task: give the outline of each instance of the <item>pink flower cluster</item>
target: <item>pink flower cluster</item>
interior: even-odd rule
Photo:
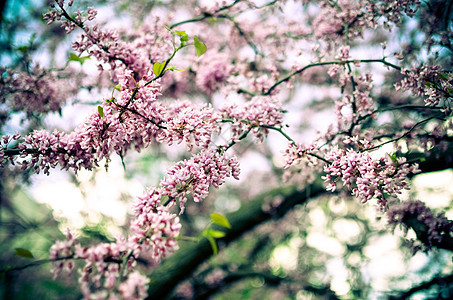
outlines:
[[[154,261],[159,261],[178,249],[177,239],[181,226],[178,217],[167,210],[174,204],[177,198],[180,202],[181,214],[184,209],[184,204],[187,200],[187,195],[192,192],[195,201],[200,201],[207,196],[210,186],[218,187],[225,182],[226,177],[232,176],[237,179],[240,171],[236,158],[227,158],[216,150],[208,149],[194,156],[190,159],[179,163],[169,170],[167,177],[162,180],[160,188],[147,190],[144,196],[139,197],[139,202],[136,207],[135,217],[130,226],[131,235],[126,242],[119,241],[114,243],[100,244],[87,248],[81,247],[69,232],[66,241],[55,242],[50,251],[50,258],[54,263],[54,274],[59,274],[62,270],[71,271],[74,266],[74,259],[81,259],[85,260],[85,266],[81,272],[80,282],[82,291],[86,299],[97,297],[105,298],[120,295],[125,299],[140,299],[146,297],[145,286],[148,282],[146,278],[137,273],[133,272],[135,261],[142,253],[150,253]],[[122,283],[118,285],[119,276]]]
[[[132,223],[130,227],[132,234],[127,241],[118,241],[114,243],[108,243],[98,244],[87,248],[80,246],[73,236],[68,230],[67,240],[57,242],[50,248],[50,259],[53,263],[53,272],[56,277],[63,271],[70,272],[74,267],[74,260],[84,260],[85,265],[81,271],[79,281],[85,299],[101,298],[106,299],[142,299],[146,297],[146,286],[149,280],[134,270],[137,258],[143,253],[149,252],[153,258],[157,261],[178,249],[176,239],[179,235],[181,225],[177,216],[168,212],[160,203],[162,195],[155,191],[147,191],[144,196],[139,198],[140,202],[137,206],[136,213],[136,218]]]
[[[443,99],[444,105],[449,107],[453,99],[453,95],[451,92],[453,75],[447,73],[443,74],[443,70],[438,65],[433,65],[431,66],[427,66],[415,67],[410,70],[404,69],[400,72],[405,76],[402,81],[395,83],[395,89],[411,90],[417,96],[425,97],[424,101],[426,106],[437,106]]]
[[[75,256],[76,250],[81,249],[77,242],[68,229],[66,236],[66,240],[62,241],[58,241],[54,243],[50,249],[49,260],[53,261],[52,266],[52,272],[55,278],[59,276],[62,271],[67,273],[71,273],[74,267],[74,261],[72,260]]]
[[[228,58],[225,54],[219,53],[215,53],[211,51],[208,51],[202,56],[200,64],[197,69],[196,82],[197,86],[204,92],[208,94],[212,94],[220,88],[226,81],[228,77],[233,70],[233,66],[230,64],[228,64]]]
[[[372,77],[370,73],[366,73],[365,75],[357,76],[353,76],[348,72],[343,72],[339,74],[340,85],[343,90],[349,82],[353,88],[351,94],[347,94],[345,93],[341,99],[335,101],[337,120],[337,126],[339,131],[353,129],[355,130],[351,133],[355,135],[358,134],[359,127],[355,125],[355,128],[351,127],[352,124],[356,122],[358,126],[357,120],[362,116],[373,113],[375,106],[374,101],[370,95],[373,86],[372,83]],[[339,68],[334,66],[328,71],[331,75],[335,76]],[[346,68],[341,67],[343,71]]]
[[[329,165],[324,167],[324,171],[327,175],[322,177],[326,185],[327,190],[335,191],[337,187],[337,182],[340,178],[346,187],[363,203],[365,203],[373,198],[377,198],[379,204],[385,207],[387,202],[386,195],[396,197],[403,189],[408,189],[406,178],[410,173],[414,174],[419,172],[417,164],[409,165],[404,158],[393,159],[388,155],[378,160],[373,159],[368,152],[356,152],[350,149],[346,151],[334,148],[325,158],[333,162]]]
[[[283,116],[281,104],[278,100],[268,96],[269,97],[255,97],[249,102],[242,105],[234,104],[226,105],[218,110],[223,114],[224,122],[232,122],[231,129],[234,135],[233,140],[237,139],[243,134],[251,130],[261,142],[270,130],[265,126],[281,126]]]
[[[0,80],[0,103],[6,103],[11,110],[16,112],[23,111],[29,116],[34,113],[46,113],[59,111],[69,96],[76,93],[77,89],[73,83],[73,76],[70,80],[60,79],[52,72],[46,71],[38,67],[32,68],[29,73],[21,72],[13,72],[0,66],[0,74],[2,74],[2,80]]]
[[[53,8],[43,15],[43,19],[49,24],[50,24],[56,21],[62,21],[62,26],[65,30],[67,34],[71,33],[77,26],[82,26],[84,22],[93,20],[97,14],[97,12],[94,8],[90,7],[88,10],[87,14],[84,14],[83,11],[78,10],[73,18],[75,23],[70,20],[66,19],[62,20],[62,17],[66,17],[64,9],[63,10],[65,0],[55,0],[60,9],[56,9],[54,4],[49,4]],[[68,7],[72,6],[73,0],[68,1]]]
[[[103,30],[97,25],[91,26],[85,25],[86,21],[92,21],[98,12],[93,8],[90,7],[86,15],[81,10],[77,11],[75,17],[71,19],[64,8],[64,1],[58,1],[58,8],[54,8],[44,15],[44,20],[47,20],[49,24],[55,21],[61,21],[67,33],[72,32],[76,27],[80,27],[84,31],[79,40],[73,43],[73,49],[80,54],[86,52],[89,56],[94,57],[99,61],[109,64],[113,73],[114,80],[117,73],[120,74],[126,69],[134,71],[138,79],[147,74],[152,67],[148,53],[139,50],[140,48],[127,43],[120,40],[117,32],[110,30]],[[103,69],[102,64],[99,68]],[[71,0],[69,6],[73,3]]]
[[[442,213],[435,215],[422,201],[407,201],[398,204],[392,205],[387,212],[388,216],[389,224],[395,226],[399,224],[404,224],[406,228],[413,227],[411,226],[414,222],[419,222],[423,225],[417,225],[417,234],[418,238],[423,244],[423,246],[414,246],[414,250],[415,252],[421,248],[426,251],[441,244],[446,237],[451,239],[453,230],[453,221],[447,219]]]
[[[306,154],[317,152],[317,148],[315,144],[312,144],[308,146],[302,145],[304,144],[289,142],[288,146],[283,155],[286,157],[286,162],[284,168],[285,169],[287,169],[294,164],[298,164],[303,158],[308,159],[312,164],[316,164],[314,158]]]
[[[76,171],[82,168],[90,170],[97,165],[100,160],[105,159],[108,165],[111,153],[125,154],[130,147],[134,146],[138,150],[146,146],[153,140],[159,128],[157,124],[162,122],[163,107],[155,101],[159,91],[159,85],[155,83],[145,86],[148,77],[131,87],[131,80],[135,83],[130,72],[126,72],[120,79],[122,90],[120,94],[120,98],[116,103],[112,102],[106,103],[103,107],[103,117],[97,112],[90,115],[84,123],[68,134],[55,130],[51,133],[44,130],[35,130],[31,135],[24,137],[24,142],[20,143],[18,147],[22,152],[24,158],[30,155],[31,159],[22,161],[22,169],[34,168],[37,173],[41,170],[48,175],[49,169],[60,165],[62,169],[72,169]],[[128,108],[136,113],[127,110],[120,119],[119,110],[131,97],[137,87],[135,98]]]
[[[162,205],[162,202],[166,196],[163,190],[159,189],[150,189],[145,192],[145,196],[139,197],[139,202],[136,207],[136,218],[131,225],[131,231],[135,234],[130,240],[134,246],[134,255],[138,256],[139,252],[151,252],[151,256],[155,261],[159,261],[178,249],[178,245],[176,239],[179,235],[181,225],[177,216],[168,212],[168,208]]]
[[[354,78],[356,83],[355,90],[353,93],[355,101],[356,107],[356,115],[359,116],[372,113],[374,109],[374,100],[370,97],[370,93],[372,88],[372,76],[370,73],[366,73],[364,76],[356,77]]]
[[[389,22],[395,23],[395,24],[399,23],[404,12],[408,17],[413,17],[417,11],[420,5],[421,1],[419,0],[405,0],[391,1],[385,0],[375,4],[372,3],[369,7],[369,9],[372,13],[378,17],[382,16],[386,19],[384,22],[384,27],[390,28]]]
[[[146,286],[149,281],[146,277],[136,272],[131,272],[133,266],[135,262],[136,256],[128,256],[128,243],[121,242],[106,244],[99,244],[89,248],[82,247],[75,239],[72,234],[68,231],[66,241],[58,241],[50,248],[50,260],[53,261],[53,270],[54,276],[58,276],[62,271],[71,272],[74,267],[75,260],[84,260],[85,265],[81,271],[79,280],[84,299],[142,299],[146,297]],[[118,277],[122,277],[121,283],[118,284]]]
[[[350,37],[361,36],[364,28],[370,27],[374,24],[370,20],[369,16],[364,13],[364,3],[351,0],[339,0],[334,5],[329,1],[321,2],[321,10],[313,22],[314,37],[317,39],[337,40],[346,34]],[[345,31],[347,25],[348,30],[346,33]]]
[[[160,184],[162,187],[162,194],[167,196],[170,200],[172,206],[177,198],[180,202],[181,214],[184,210],[184,205],[187,200],[187,195],[193,192],[193,198],[196,203],[202,200],[208,195],[210,185],[217,188],[224,183],[226,178],[232,176],[237,180],[240,172],[239,165],[236,157],[228,158],[224,154],[220,154],[217,150],[211,149],[207,149],[195,155],[190,159],[178,163],[168,170],[167,177],[162,180]]]
[[[384,18],[383,24],[384,28],[391,29],[391,22],[396,24],[400,22],[401,18],[404,14],[410,17],[414,16],[420,5],[420,0],[405,0],[391,1],[387,0],[377,1],[365,1],[341,0],[336,2],[328,1],[321,1],[321,10],[313,22],[314,36],[318,39],[335,40],[347,34],[349,38],[353,37],[362,36],[363,30],[370,27],[374,29],[378,26],[380,18]]]
[[[168,107],[167,122],[165,123],[166,129],[158,137],[158,141],[165,141],[171,146],[174,142],[179,143],[185,141],[189,151],[192,151],[194,145],[198,147],[208,148],[211,142],[212,136],[215,131],[220,132],[221,115],[210,106],[203,104],[196,105],[188,101],[180,101],[173,103]]]
[[[335,58],[342,61],[347,61],[349,59],[350,55],[349,56],[350,46],[343,46],[339,48],[338,54]]]
[[[122,299],[131,299],[133,300],[146,298],[147,294],[146,287],[149,283],[149,279],[145,276],[144,276],[137,272],[133,272],[128,276],[127,280],[123,281],[120,285],[119,289]]]
[[[148,73],[152,66],[149,59],[141,51],[129,44],[120,40],[117,32],[110,30],[102,30],[96,25],[92,27],[84,27],[85,33],[81,35],[79,41],[73,42],[73,49],[80,54],[84,53],[86,51],[88,55],[94,57],[99,61],[109,64],[111,69],[115,72],[121,73],[126,68],[137,73],[138,78]]]

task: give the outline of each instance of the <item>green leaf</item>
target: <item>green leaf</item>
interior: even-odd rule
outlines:
[[[102,106],[98,106],[98,112],[101,118],[105,117],[104,116],[103,107]]]
[[[21,46],[17,48],[17,49],[23,53],[26,53],[28,51],[28,47],[26,46]]]
[[[437,74],[440,78],[444,80],[448,80],[448,76],[445,74],[441,73],[437,73]]]
[[[15,253],[16,251],[15,255],[18,256],[26,258],[34,258],[31,252],[28,250],[21,248],[15,248]]]
[[[114,86],[114,89],[118,91],[121,91],[121,84],[118,84]]]
[[[396,153],[392,153],[394,154],[388,154],[389,158],[394,162],[398,161],[397,160],[397,156]]]
[[[218,248],[217,244],[215,240],[212,236],[208,236],[205,238],[207,238],[211,245],[212,251],[213,249],[213,254],[216,255],[218,254]]]
[[[433,87],[434,86],[433,83],[429,82],[425,82],[424,85],[429,87]]]
[[[209,229],[211,230],[207,230],[207,234],[212,237],[215,238],[222,238],[226,236],[226,233],[225,232]]]
[[[229,229],[231,229],[231,226],[227,218],[222,215],[215,213],[211,213],[210,216],[212,221],[217,224],[223,227],[225,227]]]
[[[79,62],[82,66],[85,61],[86,60],[91,58],[88,56],[84,56],[80,57],[73,53],[71,53],[68,59],[68,61],[72,61]]]
[[[185,71],[185,69],[180,69],[173,66],[172,67],[168,67],[167,70],[172,71]]]
[[[161,63],[157,62],[155,64],[154,62],[153,69],[153,73],[156,75],[154,76],[158,76],[162,73],[165,63],[166,62]]]
[[[194,42],[196,53],[197,56],[199,57],[205,53],[207,49],[206,45],[202,42],[199,40],[197,36],[194,36]]]
[[[175,30],[175,33],[180,37],[180,41],[183,42],[188,41],[189,39],[189,37],[185,31],[181,31]]]

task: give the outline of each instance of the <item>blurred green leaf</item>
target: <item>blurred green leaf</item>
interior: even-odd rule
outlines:
[[[98,112],[101,118],[105,117],[104,116],[103,107],[102,106],[98,106]]]
[[[18,256],[26,258],[34,258],[31,252],[28,250],[21,248],[16,248],[15,251],[16,251],[15,255]]]
[[[207,49],[206,45],[202,42],[199,40],[197,36],[194,36],[194,42],[196,53],[197,56],[199,57],[205,53]]]
[[[211,213],[210,216],[212,221],[217,224],[223,227],[225,227],[229,229],[231,229],[231,226],[227,218],[222,215],[215,213]]]
[[[221,238],[225,237],[226,233],[221,231],[211,230],[207,230],[207,234],[212,237],[215,238]]]
[[[215,240],[212,236],[206,236],[206,237],[210,243],[211,245],[212,251],[213,249],[213,254],[216,255],[218,254],[218,247]]]
[[[173,66],[172,67],[168,67],[167,70],[172,71],[185,71],[185,69],[180,69]]]
[[[181,31],[175,30],[175,33],[180,37],[180,41],[183,42],[188,41],[189,39],[189,37],[185,31]]]
[[[68,59],[69,63],[71,61],[79,62],[82,66],[84,62],[88,59],[90,59],[90,57],[88,56],[84,56],[80,57],[73,53],[71,53]]]
[[[444,80],[448,80],[448,76],[445,74],[441,73],[437,73],[440,78]]]

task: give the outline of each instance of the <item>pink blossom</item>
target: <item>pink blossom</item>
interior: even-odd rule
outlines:
[[[312,144],[308,146],[301,144],[296,143],[296,144],[290,142],[288,145],[287,149],[285,150],[284,155],[286,158],[286,163],[284,167],[284,169],[288,169],[291,165],[296,164],[303,158],[304,158],[308,159],[311,163],[315,164],[315,162],[312,157],[311,157],[307,154],[312,153],[313,153],[317,151],[317,149],[316,145]]]
[[[192,193],[195,202],[201,201],[208,195],[208,191],[210,186],[217,188],[225,182],[226,177],[232,176],[237,180],[239,175],[239,164],[236,157],[228,158],[223,154],[220,154],[217,150],[207,149],[195,155],[189,160],[185,160],[175,165],[167,171],[167,176],[160,182],[163,189],[162,193],[170,198],[172,204],[177,198],[180,202],[181,214],[184,210],[184,205],[187,200],[187,194]]]
[[[387,213],[389,224],[395,226],[399,224],[404,224],[406,228],[411,227],[411,218],[422,224],[424,224],[417,228],[427,232],[417,232],[417,235],[423,236],[427,236],[419,240],[423,243],[423,247],[413,245],[414,253],[421,248],[426,251],[441,244],[445,237],[451,237],[451,233],[453,229],[453,221],[447,219],[443,213],[435,215],[422,201],[406,201],[402,203],[391,205]]]
[[[179,231],[181,227],[178,217],[174,214],[169,213],[167,207],[163,206],[161,202],[165,193],[159,189],[151,189],[146,191],[144,196],[139,198],[140,201],[136,208],[136,218],[131,225],[131,230],[135,234],[130,238],[134,251],[134,255],[138,255],[141,251],[150,251],[154,260],[159,261],[178,249],[178,245],[176,239],[179,235]]]
[[[409,165],[403,157],[395,161],[388,155],[378,160],[374,160],[368,152],[356,152],[350,149],[347,151],[335,148],[327,155],[327,159],[333,163],[323,168],[327,175],[322,177],[326,184],[326,190],[335,191],[337,180],[342,179],[344,185],[363,203],[365,203],[373,198],[377,198],[379,204],[385,207],[387,202],[386,195],[394,197],[401,193],[401,189],[408,189],[408,185],[406,178],[410,173],[414,174],[419,172],[417,164]]]
[[[142,275],[137,272],[132,272],[128,277],[126,281],[122,282],[119,288],[121,296],[125,299],[144,299],[147,295],[146,287],[149,282],[148,278]]]
[[[268,126],[281,126],[283,115],[281,105],[279,101],[271,97],[257,97],[242,105],[234,104],[226,105],[219,109],[225,120],[232,123],[231,128],[235,138],[239,137],[243,133],[250,130],[256,135],[259,140],[263,140],[270,130],[265,127]]]
[[[27,116],[38,113],[46,113],[59,111],[67,100],[69,95],[75,95],[77,89],[75,84],[77,80],[74,76],[69,76],[70,79],[59,78],[55,72],[46,71],[38,66],[27,72],[16,72],[0,67],[0,72],[5,75],[0,82],[0,87],[1,93],[0,98],[0,102],[8,104],[12,111],[22,111],[26,112]],[[66,73],[70,75],[70,71]],[[62,75],[67,72],[63,72]]]
[[[171,145],[175,142],[178,143],[185,142],[190,152],[193,148],[193,145],[207,149],[210,145],[213,133],[220,131],[221,115],[211,107],[203,104],[195,105],[188,101],[183,102],[176,102],[169,106],[167,117],[168,120],[165,124],[166,128],[157,140],[164,141]]]
[[[218,90],[226,81],[233,69],[232,65],[227,63],[228,58],[225,54],[217,53],[210,51],[208,51],[202,56],[200,64],[197,69],[196,82],[197,86],[203,91],[208,94],[211,94]]]

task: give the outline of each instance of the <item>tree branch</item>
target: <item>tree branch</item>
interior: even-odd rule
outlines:
[[[260,195],[249,202],[243,204],[241,209],[227,215],[227,219],[231,222],[232,228],[226,231],[226,237],[217,240],[223,245],[226,245],[240,237],[244,233],[252,229],[256,226],[272,219],[277,219],[282,217],[296,205],[305,203],[309,198],[317,196],[325,191],[323,184],[319,181],[302,191],[298,191],[291,187],[277,188]],[[150,276],[150,283],[148,293],[148,299],[158,298],[163,299],[170,296],[174,287],[188,276],[202,263],[210,258],[214,254],[209,242],[206,238],[195,244],[188,244],[181,247],[180,250],[166,260],[154,270]],[[269,206],[269,210],[264,208]]]
[[[232,225],[232,229],[226,231],[226,237],[217,240],[224,246],[237,239],[243,234],[258,225],[274,219],[282,218],[283,216],[297,205],[306,203],[308,199],[318,196],[326,191],[323,185],[319,180],[302,191],[298,191],[291,187],[287,187],[275,188],[256,197],[250,201],[243,204],[242,208],[235,212],[228,214],[227,218]],[[210,258],[213,254],[209,241],[204,239],[196,244],[189,243],[183,246],[173,255],[164,261],[154,270],[150,276],[150,284],[148,292],[148,299],[158,298],[163,299],[170,296],[173,290],[182,280],[191,275],[194,270],[202,263]],[[450,145],[445,152],[438,150],[433,152],[430,157],[420,163],[420,169],[424,172],[429,172],[453,168],[453,145]],[[415,158],[419,158],[423,155],[417,153],[413,153],[407,156],[408,160]],[[223,228],[218,228],[218,230],[226,230]],[[269,209],[264,209],[264,207],[269,207]]]

